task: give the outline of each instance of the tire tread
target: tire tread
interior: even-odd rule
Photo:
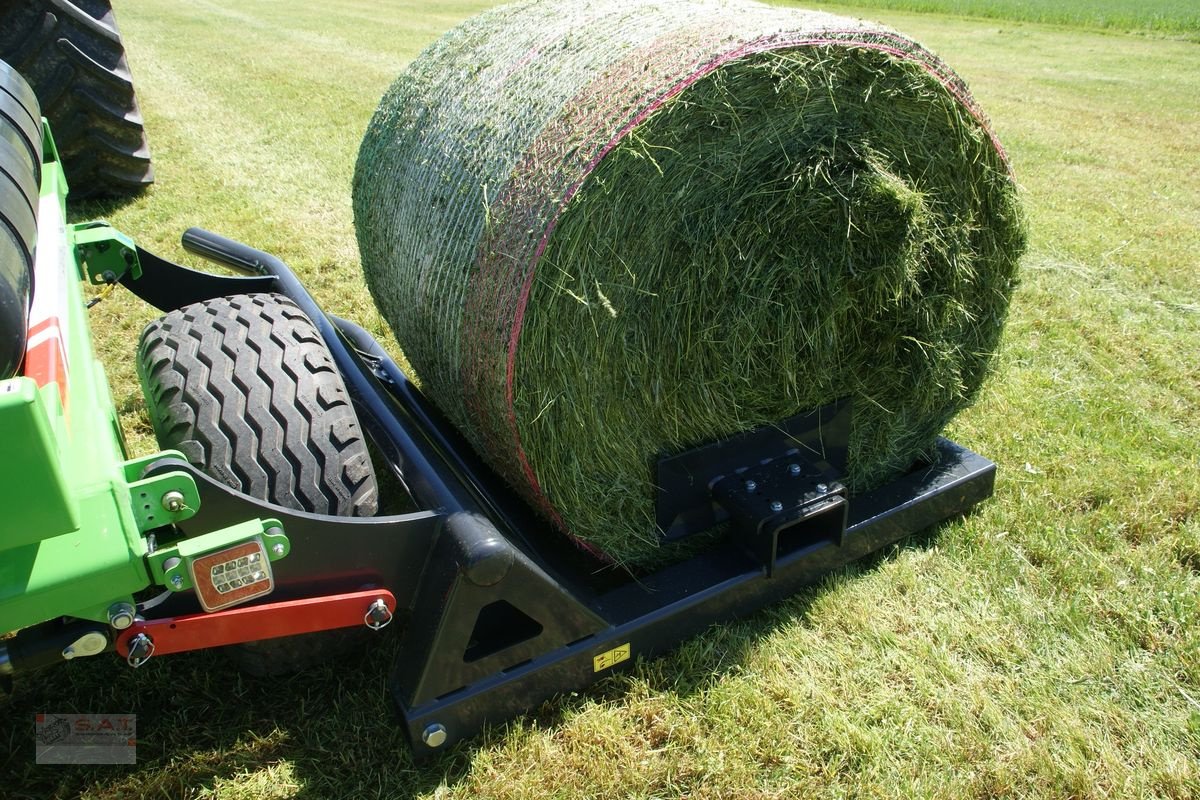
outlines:
[[[50,120],[59,153],[74,195],[85,197],[136,192],[153,182],[153,170],[142,117],[122,41],[109,0],[0,0],[0,58],[19,70],[31,84],[46,117]]]
[[[161,446],[180,449],[209,473],[238,490],[286,506],[312,512],[342,515],[373,515],[378,507],[377,491],[364,436],[342,381],[311,322],[289,299],[276,295],[241,295],[207,301],[174,311],[147,327],[140,343],[138,368],[149,402],[150,416]]]
[[[238,295],[194,304],[169,313],[143,330],[137,366],[159,445],[176,449],[215,478],[250,495],[304,511],[341,515],[373,515],[378,509],[378,489],[366,442],[341,378],[313,323],[291,300],[277,295]],[[345,629],[245,643],[230,649],[241,670],[254,675],[275,676],[302,669],[362,644],[363,630]]]

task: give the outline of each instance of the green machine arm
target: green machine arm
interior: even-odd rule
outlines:
[[[160,592],[189,590],[154,568],[155,535],[194,515],[201,504],[194,478],[182,470],[143,478],[145,466],[175,452],[129,459],[104,370],[94,354],[82,283],[112,284],[128,272],[135,278],[141,272],[133,242],[104,223],[67,224],[66,215],[67,184],[48,125],[42,123],[40,185],[36,200],[37,246],[33,248],[32,297],[23,359],[16,375],[0,375],[0,505],[5,518],[0,530],[0,634],[22,630],[22,635],[0,641],[0,674],[113,649],[117,633],[135,623],[139,609],[135,594],[161,583]],[[279,528],[275,520],[256,520],[248,534],[246,527],[209,533],[214,547]]]

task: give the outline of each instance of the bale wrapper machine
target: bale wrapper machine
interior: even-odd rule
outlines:
[[[66,222],[67,183],[50,132],[17,74],[6,68],[1,98],[12,135],[0,141],[0,230],[5,349],[0,387],[1,501],[9,517],[0,536],[0,630],[15,632],[0,642],[0,674],[8,680],[50,665],[112,654],[143,670],[169,653],[257,642],[268,668],[290,666],[298,650],[318,654],[327,631],[393,626],[402,640],[389,685],[416,755],[427,754],[526,710],[558,692],[575,690],[722,622],[787,596],[826,573],[940,521],[965,512],[993,492],[994,464],[945,438],[937,441],[933,457],[876,490],[852,495],[842,483],[852,405],[845,400],[746,434],[663,456],[656,465],[657,521],[665,539],[683,539],[722,526],[724,531],[673,564],[632,571],[599,562],[560,537],[483,464],[378,342],[358,325],[324,313],[290,268],[273,256],[199,229],[183,233],[183,248],[240,274],[211,274],[179,266],[148,252],[103,222]],[[322,514],[242,493],[180,448],[130,457],[102,366],[93,350],[83,285],[121,285],[164,312],[233,303],[243,316],[267,309],[250,327],[268,338],[277,324],[312,326],[301,363],[332,362],[380,467],[387,465],[415,511],[370,517]],[[219,314],[196,313],[200,336],[227,336]],[[235,377],[244,374],[236,359],[261,357],[252,339],[224,364]],[[149,402],[163,404],[163,386],[144,386]],[[241,387],[250,399],[271,385]],[[212,413],[246,416],[245,407]]]

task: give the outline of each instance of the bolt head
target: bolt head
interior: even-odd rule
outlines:
[[[827,484],[823,483],[819,483],[815,487],[817,491],[823,493],[827,492],[829,488]]]
[[[278,556],[282,556],[284,554],[285,548],[282,543],[275,543],[272,547],[272,551],[274,555]]]
[[[185,508],[185,498],[181,491],[173,490],[164,494],[161,501],[163,508],[170,513],[177,513]]]
[[[753,492],[757,490],[758,486],[756,482],[752,480],[747,480],[744,485],[747,492]]]
[[[135,611],[133,607],[127,603],[116,603],[108,609],[109,623],[115,629],[122,630],[129,627],[134,623]]]
[[[444,744],[448,736],[446,728],[439,723],[435,723],[426,727],[422,733],[422,741],[428,746],[434,748],[439,747]]]
[[[771,501],[770,505],[770,509],[774,512],[782,511],[784,505],[779,501]]]
[[[174,575],[171,579],[171,583],[173,587],[177,590],[182,589],[184,583],[183,578],[179,575]]]
[[[799,464],[790,464],[789,467],[789,473],[794,476],[798,476],[801,472],[801,468]]]
[[[69,645],[63,649],[62,654],[63,659],[70,660],[74,658],[76,653],[74,647]]]

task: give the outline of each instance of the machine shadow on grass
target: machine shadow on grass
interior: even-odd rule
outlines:
[[[18,798],[75,797],[85,791],[97,798],[155,795],[189,797],[265,769],[271,784],[294,782],[299,788],[289,796],[311,800],[328,797],[421,794],[468,779],[477,753],[502,746],[511,735],[558,729],[591,706],[620,703],[640,681],[650,693],[687,698],[711,689],[742,664],[761,641],[806,615],[819,597],[897,557],[904,550],[929,548],[946,525],[956,524],[962,517],[926,529],[831,573],[826,579],[738,621],[709,628],[704,648],[692,648],[692,639],[658,659],[650,659],[578,691],[552,698],[518,718],[516,727],[500,724],[428,761],[414,762],[386,684],[401,643],[396,631],[384,631],[381,642],[306,671],[281,678],[252,677],[239,672],[225,652],[202,651],[154,659],[136,671],[111,655],[24,677],[0,704],[9,750],[0,760],[0,770],[11,777],[7,797]],[[35,764],[34,715],[41,713],[116,713],[137,715],[137,766],[52,766]]]
[[[140,194],[106,197],[101,197],[76,200],[69,195],[67,206],[68,221],[73,223],[87,221],[108,219],[116,213],[135,203],[142,197],[144,193]]]

